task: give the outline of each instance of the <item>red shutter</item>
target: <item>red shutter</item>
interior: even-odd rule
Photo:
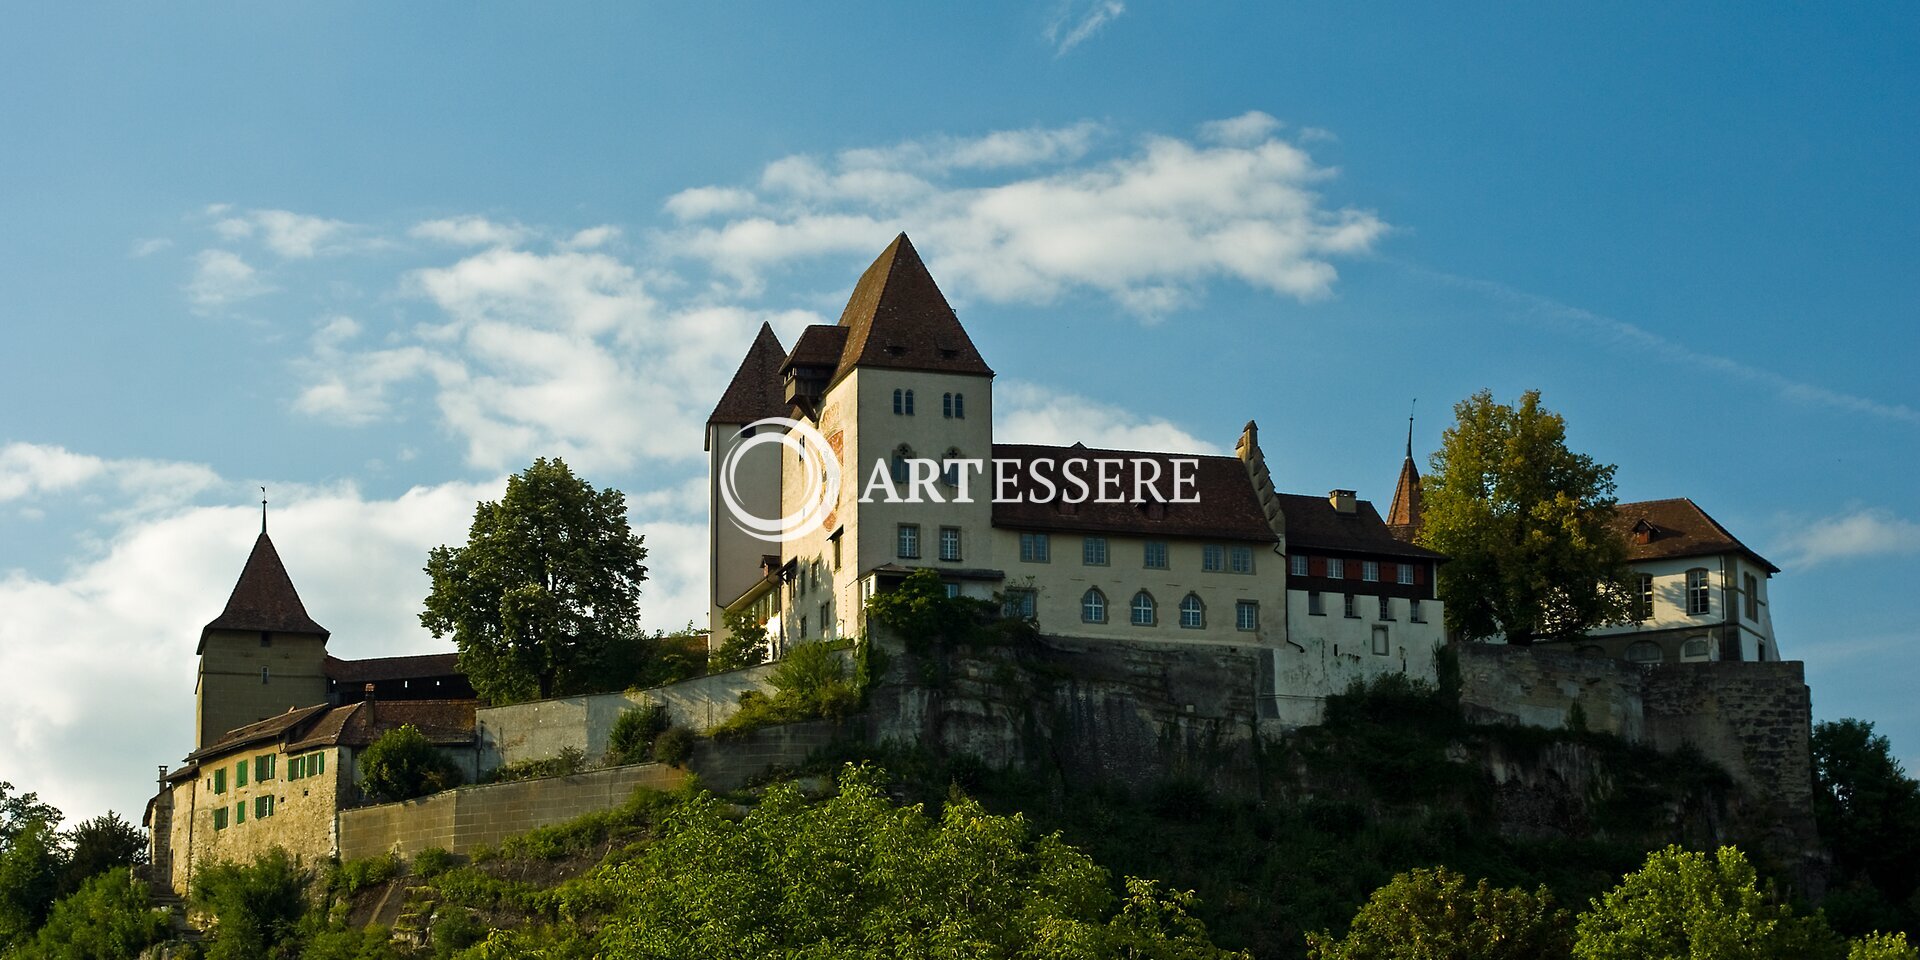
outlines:
[[[1364,560],[1356,558],[1349,558],[1344,565],[1344,569],[1345,579],[1352,580],[1358,580],[1362,578]]]
[[[1324,577],[1326,574],[1326,562],[1325,558],[1317,555],[1309,557],[1309,575],[1315,577]]]
[[[1427,572],[1428,566],[1425,564],[1414,564],[1414,582],[1418,585],[1424,585],[1427,581]]]

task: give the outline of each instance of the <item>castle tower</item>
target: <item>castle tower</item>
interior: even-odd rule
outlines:
[[[726,640],[722,612],[763,580],[763,560],[780,552],[780,546],[751,536],[730,520],[721,489],[723,468],[738,446],[752,436],[744,427],[762,418],[787,416],[788,409],[782,397],[780,370],[787,353],[769,324],[763,325],[707,422],[705,445],[709,460],[710,588],[710,644],[717,646]],[[765,445],[741,453],[732,475],[734,497],[754,516],[768,518],[780,516],[782,458],[779,446]]]
[[[323,673],[329,632],[308,615],[266,530],[263,516],[262,529],[223,612],[203,628],[197,651],[200,660],[196,685],[196,749],[206,747],[234,728],[297,708],[327,701],[327,681]]]
[[[1410,416],[1405,457],[1388,514],[1385,520],[1393,536],[1402,541],[1412,543],[1417,536],[1422,520],[1423,509],[1420,476],[1412,454],[1412,419]]]

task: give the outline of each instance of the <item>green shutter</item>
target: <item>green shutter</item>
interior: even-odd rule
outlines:
[[[242,759],[238,761],[235,766],[235,788],[244,787],[248,784],[249,760]]]
[[[296,756],[289,759],[289,767],[288,780],[297,780],[303,777],[304,758]]]
[[[244,800],[235,804],[234,809],[234,821],[236,825],[244,823],[246,819],[246,804]]]
[[[214,771],[213,780],[213,792],[216,794],[223,794],[226,790],[226,772],[225,768],[221,768]]]
[[[324,773],[325,767],[325,757],[324,753],[314,753],[311,759],[315,765],[314,772],[317,774]]]
[[[228,823],[228,811],[224,806],[213,810],[214,828],[217,830],[222,830],[226,828]]]

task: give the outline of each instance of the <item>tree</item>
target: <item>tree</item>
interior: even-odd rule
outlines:
[[[1526,391],[1517,407],[1496,403],[1485,389],[1455,406],[1456,423],[1446,431],[1423,484],[1424,514],[1418,542],[1452,557],[1441,569],[1438,586],[1449,628],[1473,639],[1503,636],[1512,644],[1578,636],[1594,626],[1623,620],[1627,613],[1625,541],[1614,526],[1614,467],[1566,449],[1564,418],[1541,407],[1539,391]]]
[[[10,826],[12,834],[0,847],[0,953],[29,939],[45,921],[59,891],[59,881],[64,862],[54,821],[30,819]]]
[[[464,777],[457,766],[439,750],[413,724],[405,724],[384,734],[361,753],[358,763],[362,772],[361,787],[368,795],[385,802],[412,799],[460,785]]]
[[[1337,942],[1327,934],[1309,935],[1309,960],[1550,960],[1569,957],[1572,944],[1572,919],[1566,910],[1556,908],[1551,894],[1544,885],[1532,894],[1521,888],[1496,889],[1485,879],[1470,887],[1465,876],[1443,868],[1414,870],[1396,875],[1389,884],[1374,891],[1355,916],[1346,936]]]
[[[91,876],[72,894],[57,902],[34,940],[13,954],[22,960],[131,960],[167,936],[169,925],[165,915],[152,910],[147,888],[123,865]]]
[[[459,664],[481,696],[498,704],[580,690],[588,685],[610,648],[638,637],[640,584],[646,579],[644,539],[630,532],[623,495],[617,489],[598,490],[574,474],[561,459],[540,459],[510,479],[501,501],[478,503],[465,547],[439,547],[431,551],[426,569],[433,585],[420,620],[437,637],[451,634],[459,650]]]
[[[1854,719],[1815,724],[1811,740],[1816,785],[1814,811],[1819,833],[1830,844],[1841,879],[1852,882],[1830,894],[1826,910],[1838,929],[1850,934],[1897,926],[1911,928],[1916,919],[1908,905],[1920,886],[1920,787],[1893,756],[1888,738],[1873,733],[1873,723]]]
[[[1718,960],[1839,960],[1847,949],[1818,915],[1801,917],[1760,888],[1755,870],[1738,849],[1724,846],[1711,856],[1671,846],[1650,854],[1642,869],[1628,876],[1579,918],[1574,956],[1580,960],[1666,960],[1670,958],[1708,958]]]
[[[709,672],[722,672],[757,665],[765,661],[768,654],[768,634],[764,624],[750,612],[736,611],[724,615],[723,620],[728,639],[714,650],[709,660]]]
[[[145,863],[148,856],[148,844],[145,832],[139,827],[119,817],[114,811],[82,822],[66,831],[65,837],[69,850],[61,888],[63,895],[75,892],[91,877],[116,867],[135,867]]]
[[[213,946],[205,953],[209,960],[253,960],[286,954],[296,947],[300,938],[299,925],[308,908],[305,890],[309,877],[282,848],[276,847],[247,864],[217,862],[199,868],[193,878],[190,896],[195,906],[215,916]]]
[[[0,781],[0,848],[4,848],[24,829],[38,826],[57,827],[63,818],[62,813],[56,808],[39,800],[36,793],[13,794],[14,786],[11,782]]]

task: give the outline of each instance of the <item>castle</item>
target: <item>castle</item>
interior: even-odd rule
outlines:
[[[1251,421],[1226,457],[994,442],[992,373],[904,233],[860,277],[838,324],[806,327],[790,351],[763,325],[715,407],[704,432],[710,467],[710,643],[725,643],[728,619],[749,618],[765,627],[776,655],[796,644],[864,635],[866,600],[919,570],[933,570],[950,595],[993,600],[1049,637],[1086,649],[1153,648],[1157,656],[1243,663],[1254,726],[1317,723],[1327,695],[1387,673],[1431,679],[1446,633],[1434,582],[1446,558],[1413,542],[1421,521],[1421,488],[1410,442],[1387,516],[1348,488],[1310,496],[1276,491]],[[345,661],[326,654],[329,633],[309,616],[267,533],[263,527],[223,612],[200,631],[194,748],[179,768],[161,768],[161,788],[146,810],[156,874],[184,891],[196,862],[243,858],[276,846],[318,857],[340,854],[343,812],[359,804],[357,755],[386,731],[411,723],[476,779],[501,760],[483,715],[519,709],[479,707],[452,654]],[[1586,656],[1640,664],[1730,660],[1779,661],[1764,590],[1774,568],[1686,499],[1620,505],[1618,519],[1636,569],[1637,622],[1598,631],[1571,646]],[[753,442],[772,420],[815,432],[846,482],[823,504],[815,475],[778,444]],[[736,516],[798,518],[818,506],[818,522],[759,535]],[[1565,707],[1550,690],[1526,721],[1550,724]],[[1634,699],[1617,730],[1634,736],[1642,709]],[[1525,697],[1496,690],[1486,706],[1496,713]],[[869,496],[896,483],[933,497]],[[1070,482],[1072,462],[1092,464],[1077,493]],[[616,704],[579,712],[604,727]],[[737,700],[738,688],[716,686],[708,701]],[[573,734],[590,749],[599,735],[584,727]],[[964,465],[994,465],[970,478]]]

